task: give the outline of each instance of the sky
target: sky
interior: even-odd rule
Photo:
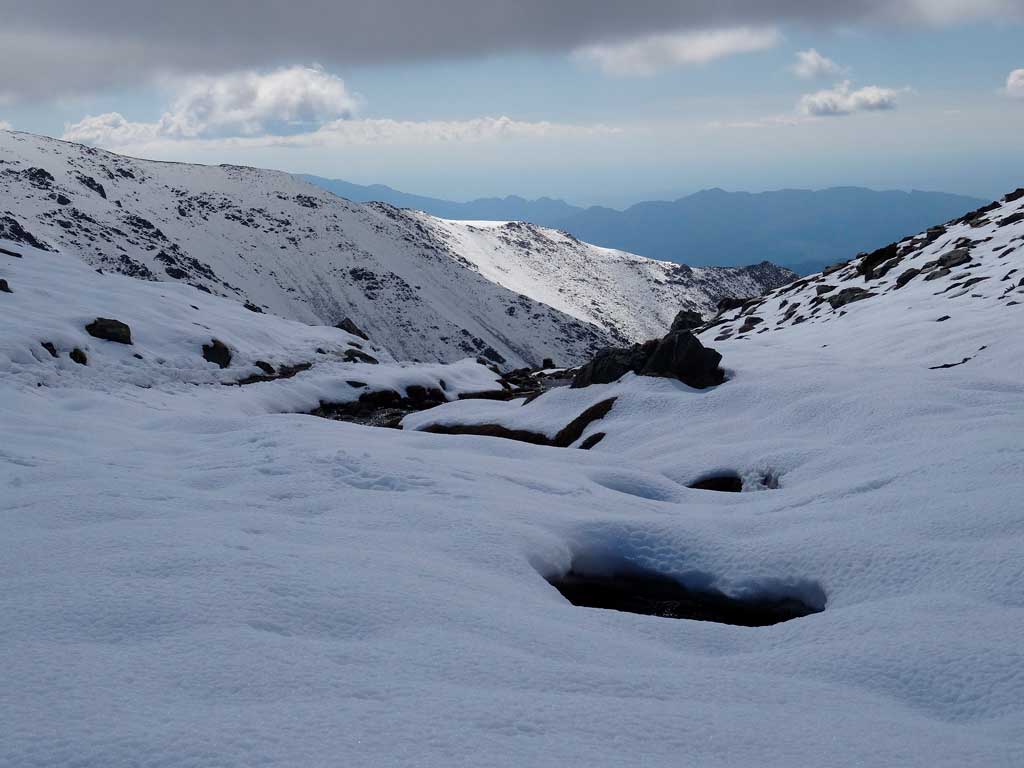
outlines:
[[[505,194],[560,197],[574,203],[622,206],[644,199],[670,199],[707,187],[747,190],[855,185],[879,188],[942,190],[992,199],[1024,183],[1024,0],[847,0],[837,3],[803,0],[634,0],[628,3],[593,0],[433,0],[308,0],[254,4],[242,1],[0,0],[0,125],[154,159],[272,167],[458,200]]]

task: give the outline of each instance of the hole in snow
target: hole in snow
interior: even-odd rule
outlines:
[[[742,596],[732,596],[710,586],[710,579],[701,579],[705,583],[688,587],[675,578],[625,561],[597,563],[588,558],[586,562],[576,559],[567,573],[545,577],[574,606],[606,609],[669,618],[694,620],[753,627],[772,625],[823,611],[826,604],[826,595],[819,585],[812,582],[788,583],[768,581],[746,588]]]
[[[688,485],[689,488],[694,489],[723,492],[733,492],[738,493],[743,490],[743,481],[739,474],[733,472],[731,473],[720,473],[703,477]]]
[[[743,476],[734,471],[724,471],[706,475],[689,484],[688,488],[693,489],[723,492],[737,493],[747,490],[777,489],[779,485],[778,477],[772,473],[768,472]]]

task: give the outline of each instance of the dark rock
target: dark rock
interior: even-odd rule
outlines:
[[[582,442],[578,447],[582,450],[590,450],[604,439],[606,433],[602,432],[598,432],[591,435]]]
[[[920,269],[914,268],[909,268],[903,272],[896,278],[895,285],[896,289],[901,288],[908,283],[915,277],[920,274]]]
[[[553,360],[554,359],[547,357],[549,358],[544,358],[541,365],[541,369],[546,370],[558,368]]]
[[[494,424],[450,425],[434,424],[426,427],[422,431],[434,434],[482,436],[508,439],[535,445],[550,446],[550,441],[545,435],[527,430],[510,429],[501,425]]]
[[[38,239],[31,233],[24,229],[18,221],[11,216],[0,216],[0,238],[27,245],[43,251],[51,251],[54,250]],[[21,255],[5,249],[2,253],[20,258]]]
[[[5,279],[0,278],[0,292],[9,293],[14,293],[9,286],[8,281]]]
[[[722,383],[724,374],[719,366],[721,355],[713,349],[705,348],[693,334],[687,331],[669,333],[661,340],[653,340],[628,348],[607,348],[598,352],[594,359],[582,367],[573,380],[572,388],[580,388],[594,384],[611,383],[631,371],[639,375],[675,378],[695,388],[704,388]]]
[[[998,222],[997,226],[1002,227],[1014,224],[1019,222],[1024,221],[1024,211],[1019,211],[1002,219]]]
[[[991,278],[987,276],[978,276],[967,280],[960,284],[959,287],[965,289]]]
[[[1,254],[16,258],[23,258],[21,254],[4,248],[0,247],[0,254]]]
[[[587,426],[607,415],[617,398],[609,398],[590,407],[574,419],[552,439],[543,434],[526,430],[513,429],[497,424],[459,424],[455,425],[437,424],[427,426],[422,431],[437,434],[487,436],[514,440],[531,444],[554,447],[568,447],[581,437]]]
[[[343,359],[345,362],[352,363],[358,363],[377,364],[380,362],[377,359],[370,355],[357,349],[350,348],[345,351]]]
[[[972,357],[964,357],[961,361],[954,363],[948,363],[929,367],[930,370],[937,370],[948,369],[953,367],[957,367],[966,363],[972,360]]]
[[[724,297],[718,301],[717,308],[719,315],[723,312],[742,307],[748,302],[753,301],[755,297]]]
[[[1019,199],[1024,198],[1024,188],[1020,188],[1006,195],[1003,199],[1003,203],[1013,202]]]
[[[752,316],[748,316],[744,318],[744,322],[738,332],[741,334],[749,332],[759,324],[763,323],[763,318]]]
[[[371,426],[390,428],[400,428],[402,418],[407,414],[435,407],[447,401],[444,393],[437,389],[413,386],[415,398],[411,397],[404,397],[394,390],[373,391],[363,393],[356,402],[330,403],[321,402],[319,407],[311,414],[326,418]],[[364,387],[364,383],[356,381],[349,381],[351,387]]]
[[[132,345],[131,331],[128,325],[118,320],[109,318],[96,318],[93,322],[85,326],[85,330],[93,337],[118,343]]]
[[[836,286],[825,284],[816,286],[815,290],[817,296],[821,296],[835,290]]]
[[[71,199],[62,194],[56,194],[54,198],[55,202],[61,206],[65,206],[71,203]]]
[[[84,186],[100,195],[104,199],[108,198],[103,185],[91,177],[83,174],[77,174],[76,177],[79,182]]]
[[[341,322],[336,325],[336,327],[349,333],[365,340],[369,340],[368,335],[361,330],[350,318],[346,317]]]
[[[53,358],[58,358],[58,353],[53,342],[42,342],[41,345]]]
[[[850,287],[842,290],[837,294],[830,296],[827,300],[834,310],[851,303],[863,300],[875,295],[877,295],[860,287]]]
[[[822,271],[822,276],[827,276],[839,271],[845,267],[846,267],[849,262],[840,262],[825,267]]]
[[[690,310],[681,310],[675,317],[670,328],[670,332],[675,331],[689,331],[701,326],[703,323],[703,317],[697,312]]]
[[[946,315],[944,315],[936,320],[936,322],[942,322],[946,321],[950,319],[950,316]]]
[[[874,279],[879,279],[884,276],[896,266],[903,261],[903,256],[898,256],[882,264],[874,269],[873,274]]]
[[[590,424],[605,417],[611,410],[617,399],[613,397],[602,401],[588,408],[565,427],[557,433],[551,444],[557,447],[568,447],[579,439]]]
[[[446,402],[446,398],[443,392],[435,388],[427,388],[421,385],[411,385],[406,388],[406,397],[414,405],[421,406],[429,401],[434,404],[438,404]]]
[[[947,268],[937,268],[929,272],[924,279],[927,281],[935,280],[950,274],[950,270]]]
[[[255,313],[263,313],[263,309],[257,305],[247,300],[243,305],[245,309]]]
[[[935,262],[930,262],[939,266],[951,269],[971,261],[970,249],[965,247],[959,247],[943,255]],[[924,266],[927,268],[928,264]]]
[[[965,223],[975,225],[984,218],[986,214],[1001,207],[1001,203],[994,202],[973,211],[958,219],[955,223]]]
[[[650,352],[650,343],[642,347],[638,344],[631,348],[608,348],[599,351],[591,361],[582,367],[574,378],[571,387],[580,388],[595,384],[610,383],[616,381],[630,371],[637,372],[642,368],[645,361]]]
[[[353,380],[346,380],[346,384],[354,388],[363,388],[367,386],[367,383],[365,382]]]
[[[30,183],[37,188],[48,189],[54,181],[54,177],[49,172],[41,168],[33,167],[23,171],[23,174]]]
[[[857,267],[858,273],[864,276],[866,282],[880,276],[876,274],[876,269],[882,264],[898,256],[897,249],[897,244],[893,243],[863,256]]]
[[[203,345],[202,350],[202,354],[205,360],[218,365],[222,369],[229,367],[232,357],[230,350],[223,342],[217,339],[212,339],[210,344]]]
[[[87,365],[87,357],[84,351],[79,348],[75,347],[69,354],[70,359],[74,362],[83,366]]]
[[[473,392],[460,393],[457,399],[462,400],[478,399],[500,401],[509,401],[523,396],[523,393],[516,390],[506,389],[498,389]],[[532,395],[538,395],[542,393],[539,391],[529,393]]]
[[[501,364],[506,362],[506,359],[496,350],[492,346],[488,345],[481,351],[481,355],[485,358],[496,363]]]
[[[265,373],[261,374],[254,374],[243,378],[236,382],[225,382],[226,385],[237,385],[242,386],[260,382],[265,382],[274,380],[291,378],[300,372],[310,369],[312,364],[307,362],[291,365],[280,366],[276,371],[273,366],[263,361],[257,361],[253,364]]]

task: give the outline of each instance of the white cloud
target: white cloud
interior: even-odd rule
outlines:
[[[573,56],[577,61],[594,65],[607,74],[617,76],[650,76],[665,70],[685,65],[703,64],[723,57],[769,49],[777,45],[782,38],[775,28],[739,27],[735,28],[655,35],[617,44],[585,46],[574,51]]]
[[[202,77],[185,82],[171,110],[161,118],[161,132],[168,136],[196,137],[226,135],[255,135],[267,133],[285,133],[308,129],[333,119],[351,117],[357,110],[358,98],[349,93],[342,79],[317,67],[300,67],[296,66],[277,70],[268,74],[249,72],[232,74],[219,77]]]
[[[1009,74],[1006,85],[1006,94],[1012,98],[1017,98],[1024,99],[1024,69],[1016,69]]]
[[[4,120],[0,120],[0,130],[12,130],[13,126],[9,122]]]
[[[191,143],[209,148],[220,146],[259,148],[263,147],[324,148],[367,145],[418,145],[448,142],[463,143],[477,143],[507,140],[535,140],[620,134],[620,129],[599,124],[593,125],[517,121],[507,117],[487,117],[456,121],[400,121],[388,119],[356,119],[331,121],[311,131],[286,135],[265,134],[258,136],[216,137],[194,137],[166,134],[159,123],[132,123],[116,112],[103,115],[86,117],[78,123],[66,127],[63,139],[113,149],[152,149],[159,145]]]
[[[341,79],[318,68],[297,66],[277,70],[266,74],[251,72],[234,73],[218,77],[199,77],[172,83],[177,95],[170,109],[155,123],[131,123],[117,112],[87,117],[78,123],[65,127],[65,139],[102,144],[119,144],[136,143],[157,138],[208,138],[292,133],[314,130],[329,120],[352,117],[360,101],[349,92]]]
[[[866,86],[852,91],[850,81],[844,81],[833,88],[804,95],[799,102],[799,111],[806,115],[815,116],[839,116],[865,111],[881,111],[895,109],[898,90],[876,86]]]
[[[812,79],[835,76],[841,74],[844,70],[837,63],[821,54],[816,49],[812,48],[808,50],[797,52],[797,60],[793,67],[793,72],[802,79]]]
[[[66,124],[62,138],[66,140],[90,145],[108,147],[122,146],[139,144],[155,140],[160,137],[160,123],[151,123],[129,122],[121,113],[114,112],[93,116],[87,116],[75,124]]]
[[[86,116],[76,123],[65,125],[63,139],[114,149],[157,147],[192,142],[206,146],[297,147],[333,147],[380,144],[426,144],[444,142],[474,143],[512,139],[539,139],[616,133],[617,129],[601,125],[579,125],[541,121],[525,122],[502,116],[453,121],[400,121],[388,119],[354,119],[359,100],[348,92],[341,79],[314,67],[292,67],[267,74],[243,73],[214,78],[205,77],[173,84],[178,91],[171,108],[155,122],[132,122],[117,112]]]

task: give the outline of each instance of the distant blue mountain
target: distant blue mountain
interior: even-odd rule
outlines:
[[[403,208],[414,208],[445,219],[528,221],[543,226],[556,226],[558,222],[585,210],[562,201],[545,197],[531,201],[515,195],[502,198],[481,198],[466,202],[456,202],[405,193],[384,185],[359,185],[340,180],[335,180],[306,175],[305,179],[339,196],[357,202],[381,201]]]
[[[380,185],[364,186],[307,175],[307,179],[336,194],[360,202],[377,200],[447,218],[474,220],[521,220],[564,230],[585,241],[654,258],[694,265],[745,265],[767,260],[805,274],[819,270],[824,266],[876,248],[973,210],[985,201],[961,195],[932,192],[877,191],[858,187],[839,187],[821,190],[781,190],[761,193],[729,192],[719,189],[706,190],[672,201],[642,202],[623,210],[596,206],[584,209],[550,197],[531,201],[516,196],[479,199],[461,203],[408,194]]]

